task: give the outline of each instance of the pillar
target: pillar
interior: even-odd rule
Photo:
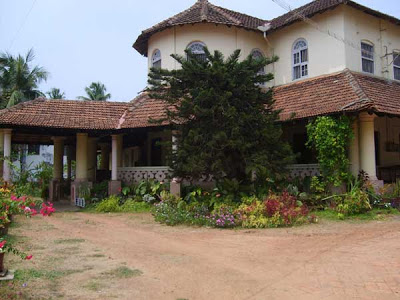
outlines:
[[[371,181],[377,181],[376,170],[375,148],[374,131],[374,120],[376,116],[364,112],[359,115],[359,137],[360,159],[360,169],[367,173]]]
[[[173,178],[170,184],[170,193],[176,196],[180,197],[181,193],[181,181],[177,178]],[[172,131],[171,135],[172,141],[172,152],[175,153],[178,149],[177,142],[177,138],[178,132],[176,131]]]
[[[352,128],[354,137],[351,141],[350,143],[349,154],[349,158],[351,166],[350,167],[351,174],[356,177],[358,176],[360,169],[360,161],[359,140],[359,128],[358,119],[355,119],[352,124]]]
[[[89,181],[94,182],[96,181],[97,158],[97,139],[95,138],[89,138],[88,140],[87,153],[87,165],[88,169],[87,173],[88,179]]]
[[[11,156],[11,141],[12,135],[11,137],[12,130],[10,129],[5,129],[3,130],[4,140],[4,145],[3,143],[4,148],[4,152],[3,171],[3,178],[4,182],[6,182],[10,183],[11,181],[11,168],[9,163]]]
[[[88,137],[88,133],[77,133],[76,157],[76,180],[79,181],[87,181],[88,176],[87,173],[88,162],[87,161]]]
[[[119,153],[119,148],[120,144],[119,139],[120,139],[118,135],[112,135],[112,142],[111,163],[111,180],[108,187],[109,195],[113,195],[121,193],[120,192],[121,187],[121,183],[122,182],[118,181],[118,159],[123,155],[118,155]]]
[[[0,129],[0,157],[4,157],[4,133],[3,129]],[[3,165],[4,164],[0,163],[0,175],[2,179],[3,177]]]
[[[100,145],[101,149],[101,162],[100,169],[103,170],[109,170],[110,160],[109,162],[110,154],[110,148],[109,144],[105,144],[105,143]]]

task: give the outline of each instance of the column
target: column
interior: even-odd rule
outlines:
[[[97,158],[97,139],[95,138],[89,138],[88,141],[87,154],[88,174],[87,172],[88,180],[94,183],[96,180]]]
[[[101,149],[101,162],[100,169],[103,170],[109,170],[110,160],[109,162],[110,154],[110,148],[109,144],[104,143],[100,145]]]
[[[11,155],[11,138],[12,138],[11,134],[12,130],[10,129],[5,129],[3,130],[4,138],[4,153],[3,172],[3,177],[4,181],[10,183],[11,181],[11,169],[9,163],[9,162]]]
[[[53,180],[57,180],[61,181],[63,178],[63,166],[64,146],[64,138],[62,137],[53,137],[54,148],[53,163]]]
[[[171,182],[170,185],[170,193],[179,197],[180,197],[181,193],[181,184],[179,179],[174,177]],[[173,131],[171,132],[172,144],[172,151],[174,154],[178,150],[177,141],[177,137],[178,133],[177,131]]]
[[[87,160],[88,138],[88,134],[86,133],[77,133],[76,157],[76,180],[79,181],[87,181],[88,176],[87,175],[87,168],[88,164]]]
[[[112,140],[111,171],[111,181],[109,181],[108,189],[109,195],[115,195],[120,193],[121,189],[121,181],[118,181],[118,161],[119,155],[118,150],[120,144],[119,139],[121,138],[117,135],[112,135]]]
[[[118,158],[118,136],[116,135],[112,135],[112,150],[111,169],[111,180],[116,182],[117,178]]]
[[[364,112],[359,115],[359,137],[360,159],[360,169],[367,173],[371,181],[377,181],[376,170],[375,148],[374,131],[374,120],[376,116]]]
[[[351,166],[350,165],[350,170],[353,176],[357,177],[359,173],[360,169],[360,161],[359,140],[359,128],[358,119],[355,119],[352,124],[352,127],[354,138],[351,140],[349,150],[349,158]]]
[[[4,133],[3,129],[0,129],[0,156],[3,157],[4,157]],[[0,175],[2,179],[3,177],[3,165],[4,164],[0,163]]]

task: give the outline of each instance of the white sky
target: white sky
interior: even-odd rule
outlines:
[[[0,0],[0,52],[7,51],[14,55],[20,53],[25,54],[30,48],[34,49],[36,56],[34,63],[45,67],[51,75],[47,82],[39,87],[45,92],[56,86],[66,93],[67,100],[84,94],[84,87],[95,81],[102,81],[112,95],[112,101],[130,101],[145,87],[147,79],[147,60],[131,47],[141,31],[191,6],[196,0],[157,0],[149,1],[127,0]],[[210,0],[214,4],[265,19],[271,19],[286,12],[271,0]],[[361,4],[391,15],[400,18],[400,9],[399,0],[356,0]],[[285,0],[294,8],[310,2],[310,0]]]

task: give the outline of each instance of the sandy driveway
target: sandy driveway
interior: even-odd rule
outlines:
[[[50,218],[36,218],[29,221],[31,243],[37,243],[35,236],[43,237],[42,247],[32,250],[38,261],[51,254],[60,265],[81,270],[62,279],[53,292],[48,292],[52,297],[70,299],[282,299],[400,299],[400,218],[396,217],[388,221],[361,223],[332,222],[289,229],[252,230],[224,230],[165,226],[154,223],[150,214],[126,215],[104,215],[81,213],[59,213]],[[104,276],[104,271],[118,265],[122,265],[142,271],[141,275],[117,280]],[[78,243],[60,248],[64,240]],[[27,224],[15,229],[16,233]]]

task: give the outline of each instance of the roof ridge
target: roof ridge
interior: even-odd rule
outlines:
[[[209,4],[207,0],[200,0],[197,2],[201,3],[202,7],[201,6],[201,11],[200,13],[202,22],[203,21],[208,21],[208,11],[209,13],[208,4]]]
[[[210,4],[210,6],[221,14],[226,18],[230,20],[237,25],[241,25],[244,23],[242,22],[233,16],[224,11],[221,7],[216,6],[212,4]],[[236,11],[235,13],[237,13]]]
[[[368,107],[374,106],[374,101],[369,98],[363,88],[360,84],[358,80],[348,68],[347,68],[343,70],[343,73],[345,77],[349,82],[350,85],[359,98],[359,100],[355,101],[352,102],[347,104],[341,108],[343,110],[355,105],[355,104],[366,103],[366,106],[370,106]]]

